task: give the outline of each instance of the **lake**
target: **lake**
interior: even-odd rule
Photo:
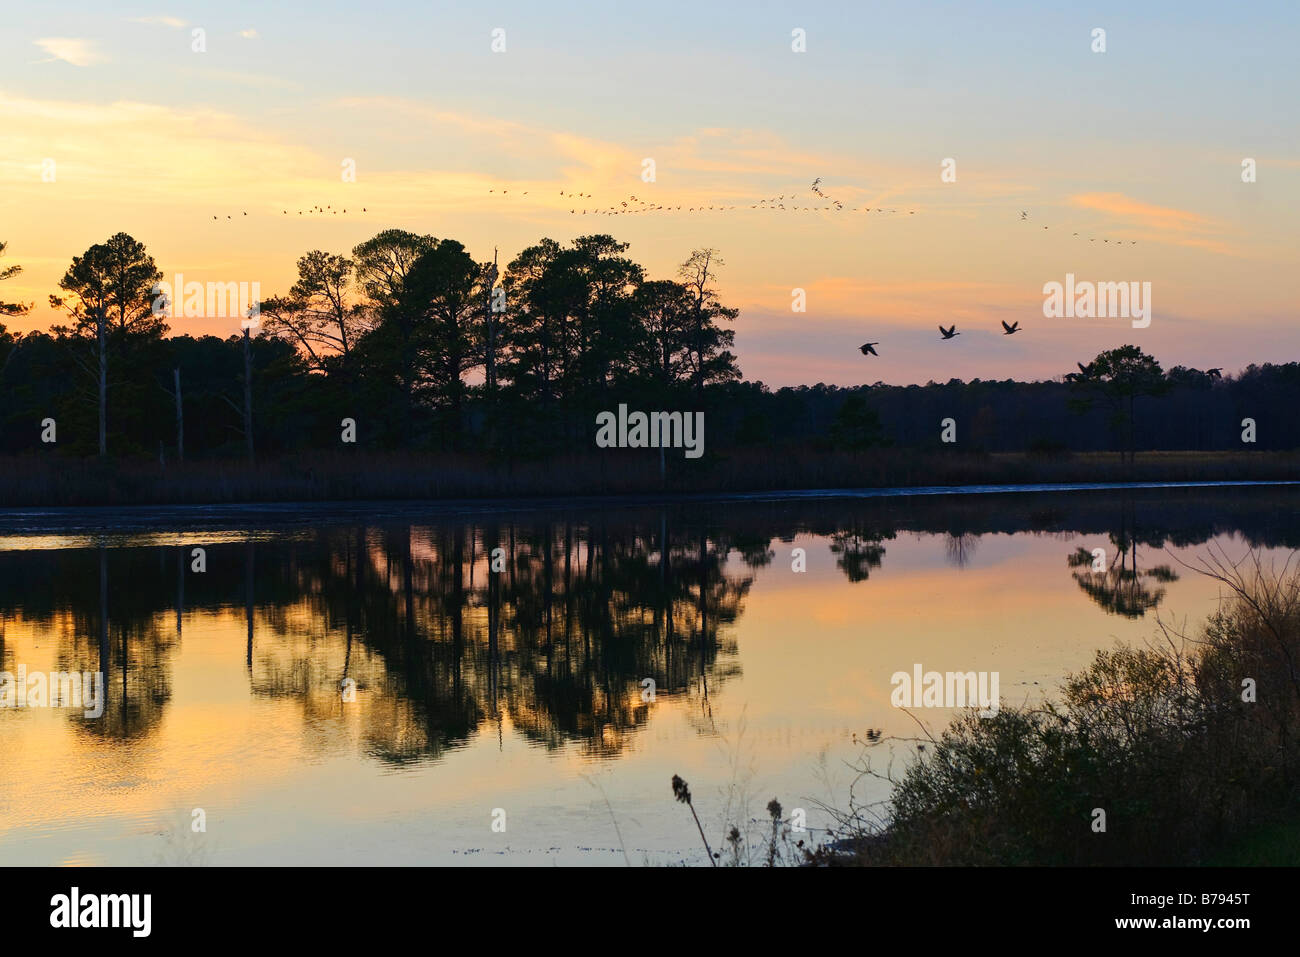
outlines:
[[[1202,486],[971,494],[737,497],[723,500],[232,508],[8,513],[0,516],[0,667],[14,689],[20,674],[103,673],[102,714],[30,703],[0,707],[0,864],[564,864],[597,865],[707,863],[690,810],[672,799],[671,777],[683,776],[714,850],[734,823],[757,853],[770,798],[804,812],[813,842],[831,821],[822,807],[887,797],[887,785],[854,772],[868,728],[903,739],[942,729],[954,712],[938,707],[903,712],[891,704],[891,675],[924,670],[997,673],[1003,705],[1037,700],[1115,641],[1151,641],[1161,622],[1193,631],[1216,606],[1219,586],[1186,566],[1215,546],[1236,557],[1252,546],[1282,556],[1300,543],[1300,487]],[[913,745],[901,740],[876,747],[903,768]]]

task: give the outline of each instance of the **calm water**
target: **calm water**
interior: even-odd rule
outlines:
[[[1235,555],[1252,546],[1285,552],[1300,543],[1300,489],[1240,487],[902,498],[762,501],[592,508],[432,510],[402,505],[305,515],[293,509],[168,511],[137,521],[121,513],[0,517],[0,672],[106,671],[105,712],[94,720],[71,708],[0,708],[0,864],[472,863],[597,864],[704,862],[690,811],[672,800],[671,775],[687,778],[709,838],[717,847],[729,822],[758,837],[767,800],[805,809],[813,829],[827,824],[818,803],[845,806],[862,731],[912,736],[916,724],[890,705],[890,675],[912,669],[998,671],[1004,703],[1031,701],[1115,640],[1146,641],[1160,618],[1194,625],[1215,607],[1217,587],[1182,566],[1215,542]],[[1110,572],[1095,574],[1071,556],[1104,547]],[[951,714],[937,709],[917,713],[937,731]],[[206,572],[191,570],[193,548],[206,550]],[[806,551],[806,572],[792,571],[793,550]],[[206,832],[191,830],[194,808],[206,815]],[[505,811],[505,833],[491,829],[496,809]],[[654,679],[654,701],[643,700],[643,679]],[[886,793],[859,783],[859,799]],[[495,548],[505,570],[490,571]]]

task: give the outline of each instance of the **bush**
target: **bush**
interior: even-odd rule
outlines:
[[[971,710],[952,724],[929,751],[922,751],[897,785],[882,821],[871,821],[868,808],[852,807],[840,816],[849,858],[861,864],[1162,865],[1197,864],[1230,855],[1234,846],[1264,829],[1295,824],[1300,769],[1300,687],[1295,664],[1300,653],[1300,574],[1288,562],[1279,573],[1263,567],[1256,552],[1236,564],[1214,551],[1196,569],[1226,585],[1229,595],[1194,640],[1162,630],[1158,641],[1148,648],[1120,647],[1098,653],[1091,667],[1066,679],[1057,701],[1038,708],[1006,708],[986,719]],[[1105,832],[1093,831],[1094,809],[1105,810]]]

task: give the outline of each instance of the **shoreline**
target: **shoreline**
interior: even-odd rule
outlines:
[[[283,456],[254,462],[238,459],[202,460],[166,465],[143,458],[79,459],[55,454],[0,457],[0,510],[112,507],[297,505],[303,503],[442,503],[465,509],[472,502],[535,502],[585,500],[679,501],[686,497],[780,497],[879,494],[947,494],[953,488],[1052,486],[1062,490],[1143,484],[1300,481],[1300,451],[1140,451],[1131,462],[1116,452],[1086,452],[1052,455],[927,448],[886,448],[856,451],[831,450],[809,445],[717,450],[698,460],[671,460],[662,474],[659,456],[634,450],[608,450],[530,460],[504,460],[484,454],[349,450]]]
[[[170,528],[182,523],[196,529],[220,523],[285,528],[304,525],[343,524],[355,521],[405,521],[420,516],[452,517],[576,510],[609,510],[679,505],[779,503],[783,502],[958,497],[1179,489],[1282,488],[1300,486],[1300,479],[1257,480],[1028,483],[1017,484],[796,489],[747,492],[719,492],[554,496],[499,498],[325,500],[201,504],[169,503],[154,505],[34,506],[0,507],[0,533],[114,530]]]

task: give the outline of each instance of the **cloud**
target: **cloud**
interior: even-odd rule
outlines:
[[[867,318],[903,327],[914,327],[919,323],[931,324],[935,321],[987,316],[1005,306],[1018,307],[1042,302],[1037,287],[1009,281],[987,281],[922,277],[907,279],[878,280],[854,276],[833,275],[802,283],[811,305],[808,314],[793,314],[788,312],[792,289],[786,284],[753,283],[734,304],[747,311],[774,310],[765,328],[795,332],[817,322]]]
[[[1193,212],[1149,204],[1120,193],[1090,193],[1076,195],[1070,198],[1073,205],[1096,210],[1118,217],[1137,221],[1147,227],[1159,229],[1190,230],[1203,229],[1209,225],[1209,221]]]
[[[1215,236],[1221,231],[1215,222],[1195,212],[1150,204],[1121,193],[1088,193],[1070,196],[1070,203],[1077,207],[1094,210],[1123,221],[1145,231],[1131,235],[1148,240],[1201,249],[1223,255],[1241,255]]]
[[[116,101],[109,104],[16,97],[0,92],[0,125],[17,155],[58,157],[59,165],[59,201],[84,202],[110,189],[116,199],[126,201],[175,201],[179,196],[198,203],[211,196],[239,196],[243,202],[270,201],[283,193],[306,192],[322,162],[310,149],[293,144],[274,132],[251,127],[237,116],[205,108],[180,109],[129,101]],[[47,194],[43,202],[55,201]]]
[[[177,29],[184,28],[187,22],[174,16],[151,16],[128,18],[129,22],[134,22],[155,25],[162,25]]]
[[[652,152],[658,168],[675,171],[674,187],[661,184],[656,188],[665,203],[755,203],[759,197],[793,193],[812,180],[819,170],[833,168],[842,171],[833,194],[849,205],[864,199],[879,204],[907,193],[917,185],[889,187],[851,185],[855,183],[903,182],[911,169],[886,167],[832,154],[817,154],[794,150],[782,136],[764,131],[707,129],[670,140]],[[391,135],[393,130],[421,130],[433,137],[455,136],[475,146],[480,154],[500,159],[502,166],[525,160],[533,176],[514,185],[521,189],[534,189],[544,184],[567,189],[600,190],[621,199],[629,170],[640,173],[646,149],[539,124],[455,111],[395,96],[344,97],[334,104],[355,114],[359,123],[376,123],[375,137]],[[481,172],[477,172],[485,186],[502,186],[501,178]],[[551,195],[556,207],[571,205]]]
[[[39,62],[52,62],[61,60],[75,66],[84,67],[107,59],[95,49],[94,41],[87,39],[59,37],[37,39],[33,42],[49,55],[49,59]]]

